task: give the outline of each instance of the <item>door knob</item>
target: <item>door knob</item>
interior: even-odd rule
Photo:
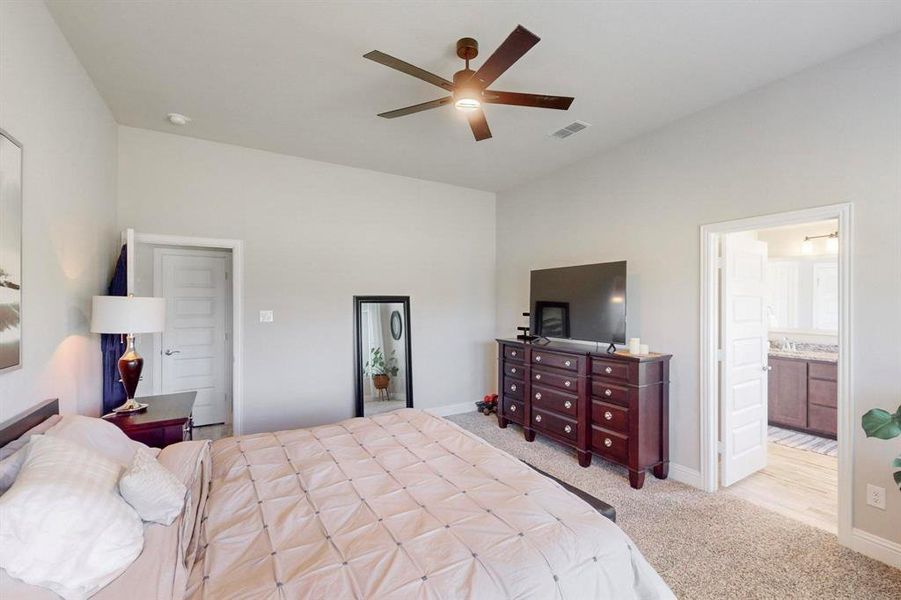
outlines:
[[[175,354],[180,354],[180,351],[176,350],[167,349],[165,352],[166,357],[167,356],[171,356]]]

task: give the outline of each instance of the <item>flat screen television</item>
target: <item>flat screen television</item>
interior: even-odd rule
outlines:
[[[531,330],[534,335],[550,338],[558,338],[610,343],[626,343],[626,261],[537,270],[531,271],[530,298]]]

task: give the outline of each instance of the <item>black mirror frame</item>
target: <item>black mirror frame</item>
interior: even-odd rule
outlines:
[[[413,408],[413,402],[411,334],[410,315],[410,296],[353,296],[354,362],[355,417],[364,417],[363,384],[361,322],[361,308],[364,303],[398,303],[403,305],[403,319],[405,323],[405,330],[406,375],[405,382],[406,408]]]

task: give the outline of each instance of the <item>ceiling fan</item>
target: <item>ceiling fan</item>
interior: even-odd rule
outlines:
[[[483,103],[521,106],[565,110],[569,108],[574,98],[568,97],[489,90],[488,86],[492,83],[539,41],[538,37],[519,25],[476,72],[469,68],[469,61],[478,55],[478,42],[472,38],[461,38],[456,45],[457,56],[467,62],[465,68],[455,73],[451,81],[379,51],[368,52],[364,57],[442,88],[452,95],[438,99],[378,114],[384,118],[395,118],[423,111],[453,103],[458,110],[465,112],[476,140],[480,141],[492,137],[482,106]]]

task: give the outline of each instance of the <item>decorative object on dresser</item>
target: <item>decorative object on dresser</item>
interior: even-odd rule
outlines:
[[[781,356],[770,354],[768,358],[769,373],[768,380],[768,424],[833,438],[837,437],[837,365],[833,362]]]
[[[593,454],[628,468],[630,484],[638,490],[643,486],[646,471],[650,468],[656,477],[663,479],[668,476],[668,400],[670,355],[653,353],[646,356],[635,356],[625,352],[595,352],[592,348],[565,342],[534,344],[513,340],[498,339],[498,349],[500,401],[498,405],[498,424],[504,429],[510,421],[523,426],[525,439],[532,442],[537,432],[575,449],[581,466],[590,466]]]
[[[142,412],[127,414],[111,413],[102,417],[116,425],[130,438],[153,447],[162,448],[175,443],[192,439],[192,413],[197,391],[190,391],[142,398],[148,402],[149,408]]]
[[[118,362],[118,368],[127,398],[126,403],[112,410],[118,413],[128,413],[147,409],[147,403],[136,402],[134,398],[143,367],[143,359],[136,351],[134,341],[135,333],[157,333],[165,331],[165,298],[141,297],[130,295],[125,297],[119,296],[93,296],[91,331],[95,333],[110,334],[125,334],[127,339],[127,348]]]

